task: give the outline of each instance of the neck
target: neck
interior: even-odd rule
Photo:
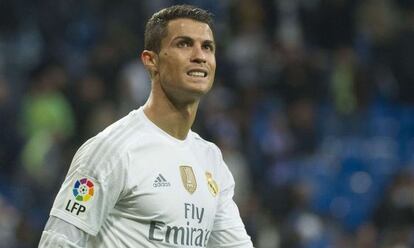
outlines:
[[[172,102],[172,101],[165,97],[156,96],[156,94],[153,90],[144,106],[144,112],[149,119],[156,125],[163,130],[172,136],[183,141],[186,137],[195,119],[199,101],[195,101],[190,103],[181,104]]]

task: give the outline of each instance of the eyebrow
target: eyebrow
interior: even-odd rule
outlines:
[[[194,39],[188,36],[179,36],[175,37],[172,41],[174,41],[180,39],[186,40],[193,41]],[[214,46],[215,46],[215,44],[214,40],[203,40],[202,43],[205,44],[210,44]]]

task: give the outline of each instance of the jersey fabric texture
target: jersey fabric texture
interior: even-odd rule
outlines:
[[[245,230],[236,205],[232,199],[234,190],[234,180],[223,160],[220,150],[212,143],[205,141],[197,134],[190,131],[185,140],[179,140],[169,135],[149,120],[141,107],[113,124],[81,146],[74,157],[66,178],[55,200],[50,215],[61,219],[91,235],[88,240],[87,247],[205,247],[213,244],[219,247],[252,247],[250,239]]]

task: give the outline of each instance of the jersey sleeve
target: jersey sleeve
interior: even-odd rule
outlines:
[[[233,199],[235,183],[232,175],[224,161],[221,158],[221,167],[219,168],[221,191],[220,189],[219,200],[212,231],[207,247],[228,247],[249,248],[253,247],[251,240],[245,229],[244,225],[241,219],[238,208]]]
[[[100,159],[95,160],[79,158],[75,157],[68,174],[63,183],[55,199],[50,215],[57,217],[87,233],[94,236],[98,233],[109,212],[113,209],[116,203],[120,197],[124,187],[126,179],[125,167],[128,160],[117,155],[113,157],[108,158],[103,161]]]
[[[82,248],[86,247],[86,243],[88,239],[89,235],[83,231],[72,225],[54,216],[50,216],[49,220],[48,220],[44,230],[41,237],[38,248],[53,248],[57,247],[68,248]]]
[[[67,239],[67,237],[60,233],[55,232],[51,231],[43,231],[43,233],[38,247],[41,248],[53,248],[57,247],[62,248],[84,248],[84,246],[79,246]]]

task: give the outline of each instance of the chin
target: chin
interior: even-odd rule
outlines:
[[[193,87],[193,91],[196,92],[197,92],[201,95],[203,95],[207,94],[210,90],[212,86],[212,84],[205,82],[201,83],[203,84],[198,84]]]
[[[186,93],[193,101],[198,100],[204,96],[209,92],[211,87],[205,87],[199,88],[201,87],[195,88],[196,87],[189,89],[186,90]]]
[[[189,90],[188,93],[190,95],[194,98],[200,98],[207,94],[210,91],[207,89],[203,90],[197,89],[191,89],[193,90]]]
[[[190,80],[192,81],[187,80],[185,84],[182,85],[182,89],[189,92],[198,93],[203,95],[209,91],[212,85],[211,82],[204,79],[200,79],[202,80]]]

